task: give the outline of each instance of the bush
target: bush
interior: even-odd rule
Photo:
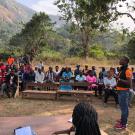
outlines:
[[[95,45],[91,47],[89,53],[90,56],[97,59],[104,59],[105,58],[105,54],[104,50],[106,50],[100,45]]]
[[[40,53],[37,57],[37,60],[41,59],[39,60],[53,61],[58,61],[62,59],[62,54],[58,52],[48,49],[46,49],[42,51],[41,54]]]

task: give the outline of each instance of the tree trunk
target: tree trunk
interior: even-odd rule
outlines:
[[[88,34],[84,31],[82,33],[82,40],[83,52],[83,56],[85,60],[87,60],[89,55],[89,47],[88,46],[89,42],[89,38]]]

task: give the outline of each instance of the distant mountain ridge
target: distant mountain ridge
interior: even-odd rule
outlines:
[[[22,21],[26,22],[26,21],[30,20],[30,19],[34,13],[35,11],[24,6],[14,0],[0,0],[0,21],[6,22],[9,23],[14,23]]]
[[[19,32],[22,28],[22,23],[24,23],[28,22],[36,11],[33,10],[19,3],[15,0],[0,0],[0,46],[2,46],[7,43],[7,42],[15,33]],[[56,22],[55,28],[56,27],[61,27],[64,23],[64,21],[59,20],[59,16],[51,15],[49,15],[52,21],[52,22]]]

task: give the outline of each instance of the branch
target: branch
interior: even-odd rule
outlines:
[[[135,18],[129,13],[124,13],[118,12],[116,9],[116,13],[119,15],[126,15],[132,19],[135,24]]]

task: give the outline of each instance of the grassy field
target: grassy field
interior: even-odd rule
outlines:
[[[0,117],[5,117],[27,116],[54,116],[68,114],[72,114],[72,111],[76,103],[77,102],[65,101],[56,101],[38,100],[29,100],[18,98],[16,99],[0,99]],[[119,132],[114,130],[113,125],[114,127],[115,121],[115,120],[119,119],[120,115],[120,110],[116,108],[115,107],[114,103],[110,103],[109,102],[108,107],[104,108],[103,105],[102,100],[94,97],[93,103],[92,103],[96,109],[99,115],[99,121],[101,129],[103,129],[109,135],[135,135],[135,112],[135,105],[134,103],[134,107],[130,109],[129,123],[128,128],[126,131]]]

